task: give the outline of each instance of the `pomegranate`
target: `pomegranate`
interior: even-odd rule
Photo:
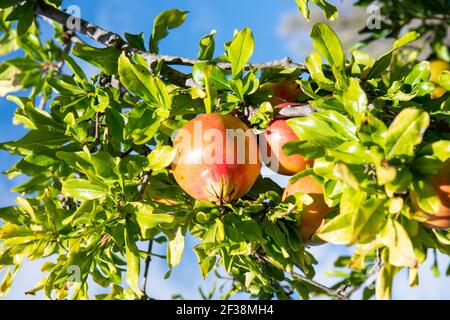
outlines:
[[[227,203],[246,194],[254,184],[260,172],[261,164],[259,157],[256,135],[239,119],[229,115],[223,115],[215,113],[202,115],[190,121],[181,128],[174,139],[174,147],[178,151],[172,166],[173,174],[180,187],[195,199],[220,204]]]
[[[306,176],[299,179],[293,183],[289,183],[284,192],[283,199],[284,200],[297,192],[307,194],[314,200],[311,204],[304,206],[301,215],[301,221],[298,226],[298,230],[302,238],[305,242],[310,243],[311,238],[317,230],[322,224],[330,209],[325,202],[323,195],[323,190],[321,185],[310,176]]]

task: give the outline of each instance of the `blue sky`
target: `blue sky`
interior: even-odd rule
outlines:
[[[279,27],[286,14],[298,11],[294,0],[132,0],[127,1],[119,0],[64,0],[65,7],[72,4],[80,6],[82,17],[119,34],[126,32],[137,33],[144,31],[147,39],[151,32],[153,19],[163,10],[177,8],[189,11],[186,22],[181,28],[171,31],[169,37],[163,40],[160,47],[160,53],[190,57],[196,57],[198,50],[198,40],[213,29],[217,30],[216,41],[216,54],[223,53],[223,43],[233,37],[233,30],[249,26],[253,31],[256,47],[252,61],[265,61],[290,56],[301,62],[305,58],[297,52],[292,52],[292,40],[301,44],[310,45],[310,40],[302,36],[297,39],[290,39],[288,44],[284,36],[280,35]],[[186,298],[199,299],[198,287],[202,286],[207,292],[214,279],[209,278],[203,283],[196,262],[196,258],[192,250],[195,240],[189,238],[182,262],[173,272],[169,280],[162,279],[168,269],[166,261],[155,259],[151,265],[148,293],[155,298],[170,298],[172,294],[180,293]],[[413,289],[408,287],[407,273],[403,272],[396,279],[393,297],[399,299],[450,299],[450,278],[436,278],[429,272],[432,262],[430,258],[420,272],[421,280],[419,288]],[[43,274],[39,270],[42,261],[27,262],[20,272],[7,298],[12,299],[30,298],[22,293],[33,287]],[[320,262],[317,272],[319,281],[329,285],[335,280],[324,275],[324,270],[329,270],[338,254],[348,252],[347,248],[330,245],[311,248]],[[5,99],[0,99],[0,106],[2,113],[0,120],[0,141],[6,141],[21,137],[25,132],[22,128],[12,125],[12,118],[15,106]],[[0,175],[0,206],[12,205],[16,196],[9,191],[11,187],[19,183],[21,179],[11,181]],[[15,158],[0,150],[0,171],[6,170],[15,162]],[[450,262],[450,258],[439,256],[440,268],[443,273]],[[90,74],[94,73],[96,69],[86,64],[82,65]],[[283,186],[288,179],[277,177],[277,181]],[[160,253],[164,253],[164,247],[156,247]],[[94,288],[98,293],[105,290],[100,288]],[[33,298],[42,298],[41,294]],[[6,57],[0,57],[1,62]]]

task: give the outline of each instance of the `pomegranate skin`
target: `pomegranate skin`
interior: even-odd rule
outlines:
[[[284,152],[282,147],[287,143],[297,141],[299,140],[297,136],[291,128],[287,124],[285,119],[276,119],[269,125],[264,134],[264,138],[262,142],[265,144],[265,153],[267,157],[264,161],[268,167],[279,174],[291,176],[305,169],[307,165],[312,165],[314,160],[306,160],[300,154],[288,155]],[[299,104],[288,103],[284,103],[274,107],[279,109],[291,106],[295,106]]]
[[[293,80],[287,80],[277,83],[267,83],[262,86],[264,88],[270,89],[272,94],[270,101],[272,105],[276,105],[285,102],[296,101],[299,96],[301,95],[302,91],[300,85]]]
[[[261,167],[256,136],[242,121],[232,116],[212,113],[202,115],[188,122],[175,137],[174,144],[177,154],[172,166],[174,178],[182,189],[195,199],[221,204],[230,202],[245,195],[251,188],[259,175]]]
[[[301,222],[298,226],[298,230],[302,238],[306,243],[316,245],[321,243],[312,243],[311,238],[321,226],[325,218],[331,210],[326,204],[324,199],[322,186],[310,176],[306,176],[297,180],[293,183],[289,183],[284,192],[283,199],[284,200],[297,192],[307,194],[313,199],[313,203],[310,204],[303,207]]]
[[[433,214],[428,213],[430,218],[423,224],[428,227],[434,229],[445,229],[450,228],[450,159],[447,159],[439,173],[436,175],[428,177],[430,181],[434,187],[437,195],[440,201],[439,211],[437,213]],[[417,205],[416,203],[416,209],[420,210]]]

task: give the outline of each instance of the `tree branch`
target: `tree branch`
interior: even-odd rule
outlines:
[[[308,104],[303,105],[291,107],[286,107],[281,109],[276,113],[275,118],[282,118],[299,117],[303,117],[312,115],[313,113],[318,111],[316,108]]]
[[[149,68],[156,62],[163,62],[167,65],[171,65],[192,66],[196,63],[206,61],[200,60],[168,55],[159,55],[137,49],[132,47],[121,37],[117,34],[94,24],[83,19],[75,17],[63,12],[48,4],[38,1],[36,13],[41,16],[57,22],[62,25],[67,27],[69,23],[75,19],[79,19],[79,29],[77,31],[106,46],[114,46],[132,54],[141,54],[147,62]],[[304,64],[296,63],[291,58],[287,57],[282,59],[259,63],[250,63],[246,65],[246,69],[263,69],[273,67],[295,68],[307,70]],[[222,69],[231,69],[231,64],[227,62],[217,62],[207,61],[215,64]],[[174,69],[170,70],[180,76],[180,72]]]
[[[342,295],[339,291],[335,290],[332,289],[313,280],[293,271],[291,274],[296,277],[305,282],[318,288],[323,291],[330,296],[334,297],[340,300],[348,300],[348,296]]]
[[[335,297],[340,300],[347,300],[347,297],[341,294],[336,290],[334,290],[309,278],[306,277],[292,270],[291,275],[296,277],[303,281],[320,289],[327,294],[332,297]],[[255,255],[258,259],[265,263],[273,264],[272,263],[265,255],[261,254],[258,252],[256,252]]]
[[[287,106],[283,108],[279,109],[275,109],[274,119],[278,119],[298,117],[304,117],[309,116],[318,111],[318,109],[308,104],[299,105],[298,103],[295,103],[295,106]],[[251,105],[247,105],[245,109],[244,116],[249,122],[257,112],[258,112],[259,108]]]
[[[381,254],[379,249],[377,249],[376,258],[374,265],[370,268],[368,269],[365,280],[359,285],[354,286],[347,284],[342,285],[341,287],[336,290],[339,294],[343,295],[346,298],[350,298],[353,294],[354,293],[364,286],[371,277],[379,273],[384,264],[381,258]]]
[[[53,20],[67,28],[69,23],[73,23],[74,19],[79,19],[79,27],[77,31],[106,46],[112,46],[116,47],[131,54],[139,54],[146,60],[148,68],[151,69],[154,64],[161,61],[165,63],[162,69],[162,73],[176,84],[185,87],[194,87],[199,86],[189,76],[169,66],[169,65],[192,66],[197,63],[206,61],[168,55],[159,55],[137,49],[132,47],[122,38],[117,34],[94,24],[83,19],[72,16],[48,4],[38,1],[36,13],[41,16],[47,19]],[[259,63],[250,63],[246,65],[246,69],[262,69],[274,67],[293,68],[307,70],[303,64],[294,62],[290,57],[277,60]],[[313,107],[308,105],[285,108],[277,111],[275,118],[282,118],[308,116],[317,110]],[[208,61],[225,70],[231,69],[231,64],[227,62],[216,62]],[[79,38],[74,35],[72,29],[72,39],[78,43],[82,42]],[[249,111],[249,118],[256,112],[255,107]],[[122,90],[120,83],[115,78],[116,86]]]

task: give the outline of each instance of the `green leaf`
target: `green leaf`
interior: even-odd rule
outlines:
[[[331,21],[335,20],[338,16],[339,14],[337,8],[333,5],[328,2],[329,1],[321,0],[312,0],[310,1],[319,7],[323,10],[325,15],[327,19]]]
[[[56,90],[56,91],[62,95],[71,96],[81,95],[85,94],[85,91],[74,84],[68,83],[62,80],[52,79],[54,78],[48,78],[46,81],[49,86]]]
[[[25,127],[33,130],[37,130],[40,128],[45,129],[46,127],[50,128],[53,126],[55,131],[60,130],[65,130],[65,126],[59,122],[53,119],[49,113],[34,107],[33,103],[31,101],[27,101],[24,105],[19,100],[12,96],[9,95],[7,99],[14,102],[20,106],[15,112],[14,119],[14,124],[23,123]]]
[[[444,71],[440,74],[439,79],[439,85],[441,86],[448,91],[450,91],[450,71]]]
[[[337,132],[333,128],[329,123],[315,116],[308,117],[292,118],[286,121],[286,122],[293,130],[302,142],[303,141],[314,142],[318,145],[329,146],[336,146],[340,144],[345,141],[343,137]]]
[[[108,180],[117,180],[118,178],[116,171],[117,166],[115,161],[113,157],[108,153],[103,151],[99,151],[91,155],[90,159],[95,170],[95,172],[98,176]]]
[[[395,267],[388,265],[383,265],[381,269],[378,274],[376,282],[375,290],[376,292],[376,296],[378,300],[390,300],[391,298],[391,294],[393,281],[395,273]]]
[[[216,33],[216,30],[212,30],[210,34],[204,36],[200,39],[199,44],[200,50],[198,55],[198,59],[203,60],[212,60],[212,59],[214,55],[215,45],[215,41],[214,37]]]
[[[305,18],[305,19],[309,21],[310,15],[310,10],[308,4],[309,0],[295,0],[300,11]]]
[[[0,298],[5,296],[8,292],[16,275],[20,268],[20,265],[16,265],[12,266],[9,266],[7,269],[3,279],[1,283],[0,284]]]
[[[435,157],[441,161],[444,162],[449,158],[450,158],[450,141],[448,140],[440,140],[429,144],[428,144],[419,150],[418,155],[417,153],[418,156],[423,155],[429,155]]]
[[[35,8],[36,4],[34,2],[30,2],[28,3],[27,3],[23,6],[24,10],[22,10],[17,27],[17,34],[19,37],[25,35],[28,30],[31,26],[34,21]]]
[[[146,50],[144,42],[144,33],[142,32],[138,34],[132,34],[125,32],[125,37],[130,46],[138,49],[143,51],[147,51]]]
[[[254,51],[254,41],[252,33],[250,29],[247,27],[237,33],[234,39],[231,43],[228,49],[227,54],[232,67],[232,73],[233,77],[237,77],[244,68],[250,59]]]
[[[415,159],[411,165],[411,167],[412,171],[420,173],[420,175],[425,176],[430,176],[438,174],[439,172],[442,168],[442,161],[431,156],[423,156]]]
[[[136,107],[127,114],[128,122],[125,127],[124,138],[127,139],[132,139],[135,144],[140,145],[144,144],[153,138],[158,131],[161,124],[161,120],[158,116],[155,110],[150,109],[146,107]]]
[[[389,263],[394,266],[401,267],[408,267],[412,268],[417,267],[418,262],[415,254],[413,244],[407,232],[404,228],[398,221],[391,219],[390,218],[385,226],[381,231],[380,234],[381,241],[389,248]]]
[[[370,153],[364,146],[359,143],[355,141],[348,141],[336,148],[327,152],[330,156],[334,157],[334,158],[349,164],[364,164],[370,162],[370,158],[369,157]]]
[[[319,231],[318,236],[325,241],[336,244],[367,243],[375,239],[378,232],[384,225],[384,215],[383,200],[375,199],[370,199],[366,201],[367,193],[347,188],[342,195],[340,205],[340,214],[325,224]]]
[[[88,83],[88,82],[87,78],[82,69],[75,61],[72,57],[65,53],[63,53],[63,57],[67,64],[74,73],[75,75],[75,79],[79,81],[84,83]]]
[[[169,166],[172,162],[176,155],[176,150],[174,149],[170,146],[165,145],[159,147],[154,150],[148,155],[149,167],[152,170],[156,171],[161,170]]]
[[[368,104],[368,100],[366,95],[360,86],[358,80],[354,78],[350,78],[350,85],[346,89],[343,95],[343,100],[344,106],[347,112],[354,121],[357,127],[360,127],[363,122],[364,122]]]
[[[23,215],[19,207],[15,206],[10,206],[8,207],[0,208],[0,219],[4,221],[12,223],[17,225],[21,225],[23,223],[22,220],[23,220],[22,215]]]
[[[185,240],[180,227],[177,231],[175,237],[168,242],[167,251],[167,258],[170,268],[173,268],[178,265],[181,261],[185,245]]]
[[[140,257],[138,248],[132,235],[134,234],[128,224],[127,227],[123,230],[125,230],[124,239],[125,237],[125,247],[127,264],[126,281],[129,285],[136,295],[141,296],[142,293],[139,287],[140,262]]]
[[[334,90],[334,82],[326,77],[323,72],[322,65],[322,58],[320,54],[314,51],[310,56],[306,57],[305,62],[312,79],[320,86],[318,87],[328,90]]]
[[[241,220],[237,218],[237,217],[233,215],[228,215],[224,220],[224,225],[226,233],[234,242],[251,241],[261,241],[263,240],[261,228],[257,222],[253,220]]]
[[[430,214],[434,214],[438,213],[440,208],[441,204],[440,200],[432,183],[428,179],[422,178],[417,178],[413,181],[412,188],[413,193],[412,198],[423,211]]]
[[[428,127],[430,120],[428,113],[420,109],[410,108],[406,108],[399,113],[389,127],[387,133],[385,147],[387,158],[391,159],[396,156],[402,156],[400,155],[410,156],[414,156],[414,147],[421,143],[423,135]]]
[[[136,219],[141,229],[143,235],[145,235],[147,231],[154,228],[159,226],[161,224],[169,224],[173,222],[175,218],[175,216],[165,213],[161,213],[153,207],[147,204],[139,203],[132,203],[136,210]]]
[[[372,79],[378,76],[388,68],[391,62],[392,57],[392,53],[397,49],[415,40],[420,36],[417,32],[413,31],[409,32],[399,39],[395,41],[393,47],[389,51],[385,53],[380,57],[377,60],[374,64],[370,69],[365,79]]]
[[[14,153],[19,152],[23,152],[28,153],[30,151],[37,150],[41,148],[45,148],[57,146],[60,146],[64,144],[69,141],[69,138],[60,131],[50,127],[43,127],[38,130],[33,130],[29,131],[26,135],[19,140],[0,144],[0,149],[7,149]]]
[[[356,140],[358,139],[356,135],[357,129],[354,123],[345,116],[334,110],[324,110],[326,111],[317,112],[313,115],[316,117],[327,122],[330,126],[334,130],[346,140]]]
[[[0,39],[0,56],[3,56],[11,52],[13,52],[19,49],[16,39],[12,32],[11,34],[4,34]]]
[[[211,113],[215,107],[215,106],[217,102],[217,92],[213,85],[212,80],[211,82],[211,77],[213,70],[213,68],[210,64],[203,69],[203,71],[206,95],[204,99],[203,100],[205,105],[205,109],[206,113]]]
[[[206,277],[215,265],[216,263],[216,256],[214,255],[210,256],[206,253],[204,248],[200,245],[194,247],[194,251],[196,254],[198,259],[199,265],[202,275],[203,278],[207,278]]]
[[[128,58],[124,52],[119,58],[119,62],[118,70],[122,84],[130,91],[139,97],[144,99],[148,103],[155,107],[158,107],[169,110],[172,102],[165,84],[157,77],[153,76],[147,68],[139,64],[133,64]]]
[[[21,83],[23,79],[23,74],[19,69],[14,66],[6,64],[0,64],[0,97],[3,97],[10,93],[18,91],[22,89]]]
[[[93,168],[91,160],[89,156],[86,152],[82,151],[78,152],[63,152],[59,151],[55,153],[57,157],[58,158],[62,160],[69,166],[74,169],[84,173],[84,174],[88,175],[93,172]]]
[[[313,40],[314,47],[318,52],[323,55],[330,65],[338,67],[340,69],[344,67],[345,57],[341,43],[335,32],[327,25],[323,23],[318,23],[314,25],[310,35]]]
[[[185,21],[188,11],[181,10],[177,9],[170,9],[159,14],[154,21],[151,39],[150,42],[150,52],[157,54],[159,51],[158,45],[160,41],[168,35],[168,30],[176,28],[180,26]]]
[[[118,59],[121,53],[119,49],[114,47],[98,48],[84,44],[77,43],[72,50],[72,53],[76,56],[90,63],[98,68],[107,75],[117,74],[118,66]]]
[[[416,40],[420,37],[420,34],[415,31],[411,31],[407,33],[399,39],[397,39],[394,43],[392,50],[394,50],[404,46]]]
[[[62,194],[73,198],[79,200],[86,200],[101,199],[105,197],[108,192],[108,190],[103,187],[97,185],[91,184],[88,180],[80,179],[70,179],[63,182],[62,190]]]
[[[21,1],[19,0],[3,0],[1,4],[0,2],[0,7],[1,9],[5,9],[9,7],[11,7],[19,3]]]
[[[430,78],[431,73],[430,72],[430,63],[427,61],[422,61],[414,66],[412,70],[405,79],[403,83],[410,85],[411,87],[415,87],[419,83],[428,81]]]

